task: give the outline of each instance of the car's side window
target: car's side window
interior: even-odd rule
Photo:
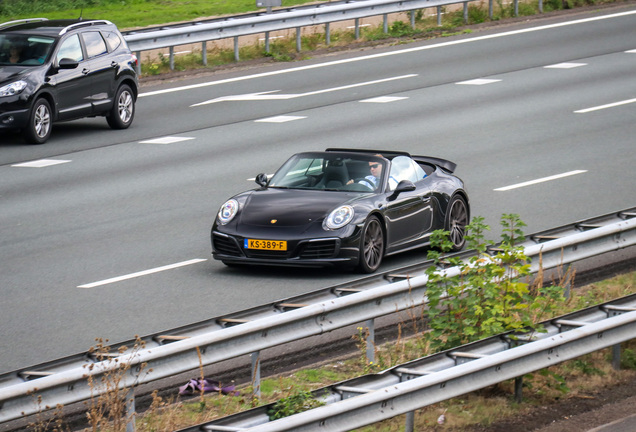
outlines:
[[[122,42],[120,37],[116,33],[110,32],[103,32],[102,35],[104,38],[108,46],[110,52],[114,51],[116,49],[120,46]]]
[[[61,59],[66,58],[74,60],[79,62],[84,60],[79,37],[76,33],[75,35],[72,35],[62,42],[62,43],[56,57],[58,64]]]
[[[93,58],[108,52],[106,45],[102,37],[100,32],[96,31],[90,31],[82,33],[87,52],[88,58]]]

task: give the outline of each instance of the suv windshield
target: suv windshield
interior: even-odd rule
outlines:
[[[20,34],[0,34],[0,65],[21,65],[26,66],[43,64],[49,55],[55,39],[50,37]]]

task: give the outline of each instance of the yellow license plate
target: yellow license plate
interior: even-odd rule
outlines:
[[[287,251],[287,242],[285,241],[264,240],[246,239],[244,241],[244,248],[249,249],[271,250],[278,251]]]

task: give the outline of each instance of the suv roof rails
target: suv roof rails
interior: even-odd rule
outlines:
[[[32,22],[37,22],[46,21],[49,19],[45,18],[30,18],[28,19],[23,19],[11,21],[3,23],[0,24],[0,29],[2,29],[10,27],[21,24],[26,24]]]
[[[73,29],[83,27],[95,25],[111,25],[113,24],[109,21],[105,20],[91,20],[87,21],[83,21],[72,24],[68,26],[61,30],[59,34],[60,36]]]

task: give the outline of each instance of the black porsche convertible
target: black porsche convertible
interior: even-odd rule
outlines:
[[[465,228],[470,219],[469,200],[462,181],[453,174],[456,164],[443,159],[392,151],[345,149],[328,149],[323,152],[305,152],[294,155],[270,178],[262,173],[255,178],[259,188],[238,194],[227,201],[220,208],[211,231],[212,253],[214,258],[228,265],[241,264],[302,266],[306,267],[337,265],[355,267],[367,274],[378,270],[383,257],[427,245],[432,231],[442,229],[449,231],[454,250],[459,250],[465,245]]]

